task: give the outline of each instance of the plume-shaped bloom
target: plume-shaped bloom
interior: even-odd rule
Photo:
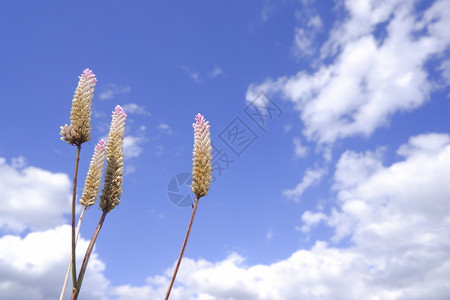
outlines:
[[[62,126],[60,128],[61,139],[72,145],[79,145],[90,140],[91,138],[91,108],[94,89],[97,81],[93,72],[86,68],[79,77],[79,81],[73,97],[70,119],[71,124]]]
[[[127,115],[121,106],[116,106],[115,110],[113,111],[107,146],[107,156],[106,154],[107,164],[104,185],[100,199],[100,208],[104,211],[110,212],[114,207],[120,203],[120,197],[122,193],[122,188],[124,164],[123,145],[125,129],[125,122]]]
[[[195,123],[193,124],[194,130],[194,138],[193,161],[192,182],[191,186],[192,192],[196,195],[197,199],[204,196],[208,193],[212,175],[212,157],[211,153],[212,149],[209,129],[210,125],[201,114],[197,114],[195,118]]]
[[[103,176],[104,163],[106,155],[106,143],[102,138],[95,147],[94,153],[91,160],[87,176],[85,182],[84,188],[80,202],[83,206],[92,206],[95,202],[99,193],[101,182],[102,174]]]

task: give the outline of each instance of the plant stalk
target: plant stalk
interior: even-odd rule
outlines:
[[[72,300],[76,300],[78,297],[86,270],[87,269],[87,265],[94,247],[95,243],[103,224],[105,219],[108,212],[107,210],[104,210],[101,216],[93,235],[91,239],[81,266],[76,286],[78,287],[72,291]]]
[[[168,300],[179,268],[187,243],[189,237],[193,222],[195,216],[199,201],[199,197],[196,197],[192,212],[191,218],[189,223],[185,238],[178,258],[174,272],[168,289],[164,300]]]
[[[73,258],[69,259],[69,262],[65,277],[59,300],[63,300],[67,285],[71,269],[72,265],[72,259]],[[81,223],[84,216],[84,214],[87,208],[87,206],[83,206],[81,213],[78,220],[76,231],[76,244],[77,242],[79,237],[79,233],[81,228]]]
[[[72,274],[73,288],[76,289],[76,284],[77,280],[76,273],[76,240],[75,217],[76,195],[77,181],[79,162],[81,149],[81,145],[80,143],[77,147],[74,176],[73,183],[72,206],[71,218],[72,232]]]

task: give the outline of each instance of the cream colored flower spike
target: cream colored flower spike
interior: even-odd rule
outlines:
[[[123,144],[125,129],[125,122],[127,115],[121,106],[117,106],[113,112],[111,125],[107,145],[107,153],[106,157],[107,161],[103,191],[100,197],[100,208],[104,211],[109,212],[120,203],[120,197],[122,193],[122,188],[124,164]]]
[[[72,106],[70,116],[70,120],[71,124],[62,126],[60,128],[61,139],[73,145],[79,145],[90,140],[91,138],[91,110],[93,94],[97,80],[94,73],[90,69],[85,69],[79,78],[79,82],[74,94],[72,102]]]
[[[191,186],[192,191],[198,199],[208,194],[210,184],[212,175],[212,157],[211,153],[212,149],[209,129],[210,125],[201,114],[197,114],[195,118],[196,122],[193,124],[194,130],[194,139],[193,162],[193,167],[192,176],[193,180]]]
[[[103,174],[104,164],[106,153],[106,142],[101,139],[95,147],[94,153],[91,160],[82,195],[80,203],[85,206],[92,206],[95,202],[99,193],[101,183],[101,179]]]

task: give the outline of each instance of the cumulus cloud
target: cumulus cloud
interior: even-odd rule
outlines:
[[[23,158],[13,159],[9,165],[5,158],[0,158],[0,189],[1,193],[0,218],[0,229],[11,230],[14,232],[20,232],[28,228],[35,230],[47,229],[65,222],[64,214],[70,213],[71,193],[71,182],[68,176],[62,173],[53,173],[46,170],[31,166],[26,166]]]
[[[447,181],[450,176],[450,136],[441,134],[427,134],[410,138],[408,143],[398,149],[402,159],[389,166],[383,166],[381,154],[372,152],[358,153],[348,151],[340,157],[334,177],[336,198],[335,208],[328,213],[307,211],[302,216],[304,224],[300,230],[306,232],[319,223],[324,222],[334,230],[337,241],[347,236],[350,242],[347,247],[337,247],[323,241],[317,241],[311,249],[296,251],[288,257],[272,264],[247,265],[243,256],[233,254],[218,262],[185,258],[171,299],[178,300],[194,299],[235,300],[284,300],[319,299],[358,300],[362,299],[377,300],[398,300],[423,299],[442,300],[450,298],[450,286],[448,280],[450,273],[450,201],[450,186]],[[113,288],[112,295],[118,299],[146,299],[163,297],[172,271],[168,269],[164,274],[148,278],[144,286],[123,285]]]
[[[422,13],[415,12],[415,1],[383,1],[373,2],[352,0],[344,2],[343,7],[349,15],[332,30],[329,39],[321,46],[321,57],[317,67],[311,72],[301,71],[292,76],[286,76],[251,85],[247,93],[247,100],[251,101],[259,93],[279,94],[294,103],[305,126],[303,133],[308,139],[321,143],[332,143],[339,139],[354,136],[368,136],[379,127],[388,125],[391,116],[397,112],[413,110],[427,101],[435,85],[430,76],[426,64],[432,59],[437,59],[450,47],[450,4],[446,1],[436,1]]]
[[[67,242],[70,238],[71,226],[63,225],[44,231],[32,232],[23,237],[8,235],[0,237],[0,295],[2,300],[35,300],[58,299],[60,293],[70,254],[70,249]],[[90,260],[82,289],[79,298],[93,300],[106,300],[105,294],[110,282],[102,274],[105,267],[104,263],[98,259],[98,255],[95,251]],[[78,241],[78,249],[77,258],[80,266],[82,258],[88,245],[88,241],[82,238]],[[67,293],[71,290],[69,285]]]

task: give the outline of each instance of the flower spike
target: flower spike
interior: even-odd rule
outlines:
[[[195,123],[193,124],[194,132],[193,166],[192,177],[193,180],[191,186],[192,191],[198,199],[208,194],[210,184],[212,175],[212,157],[211,153],[212,149],[209,129],[210,125],[201,114],[197,114],[195,118]]]
[[[85,206],[92,206],[95,202],[100,190],[101,180],[103,173],[105,157],[106,157],[106,143],[102,138],[95,147],[94,153],[91,160],[87,176],[85,182],[85,184],[80,203]]]
[[[78,146],[85,142],[89,141],[91,138],[91,109],[93,94],[97,80],[94,73],[90,69],[85,69],[79,77],[79,81],[73,97],[70,118],[71,125],[65,125],[60,127],[61,140],[65,141],[70,144]]]
[[[125,122],[127,115],[121,106],[117,106],[113,112],[107,146],[107,164],[103,189],[100,198],[100,208],[104,211],[108,212],[115,208],[120,202],[120,197],[122,193],[122,188],[124,164],[123,145],[125,129]]]

